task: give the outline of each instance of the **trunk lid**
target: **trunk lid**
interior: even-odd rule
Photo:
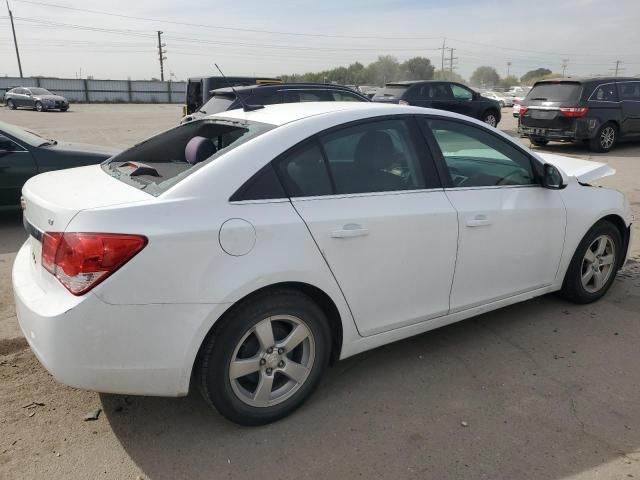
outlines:
[[[153,197],[108,175],[98,164],[89,166],[49,172],[32,177],[24,186],[22,191],[24,202],[24,220],[41,232],[52,231],[63,232],[71,220],[78,212],[82,210],[119,204],[148,200]]]
[[[582,86],[579,82],[571,81],[547,81],[536,83],[524,100],[520,102],[522,107],[526,107],[526,113],[520,115],[521,126],[565,130],[572,130],[575,123],[575,118],[566,116],[561,113],[560,108],[567,107],[575,107],[579,104],[582,92]]]
[[[616,174],[616,170],[607,164],[553,154],[547,153],[537,153],[544,161],[553,165],[561,169],[566,175],[577,178],[579,182],[585,183],[589,183],[601,178]]]

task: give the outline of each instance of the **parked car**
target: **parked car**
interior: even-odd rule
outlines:
[[[440,109],[458,113],[478,119],[494,127],[498,125],[501,118],[501,105],[495,100],[483,97],[478,93],[459,83],[443,81],[405,81],[388,83],[373,96],[372,101],[376,102],[401,104]]]
[[[14,208],[20,204],[20,192],[25,182],[34,175],[53,170],[100,163],[117,152],[111,149],[91,145],[64,143],[42,137],[35,133],[0,121],[0,209]]]
[[[246,104],[257,105],[269,105],[274,104],[325,101],[345,101],[368,102],[369,99],[348,87],[339,85],[304,83],[293,83],[289,84],[267,84],[218,89],[213,91],[210,100],[197,111],[190,115],[184,116],[180,123],[183,123],[212,114],[243,107],[242,103],[237,97],[236,92]]]
[[[512,113],[513,117],[517,118],[519,117],[521,105],[520,104],[521,99],[514,99],[514,103],[512,107]]]
[[[505,96],[498,93],[488,91],[490,92],[485,92],[481,93],[482,96],[496,101],[499,103],[501,108],[513,106],[513,97]]]
[[[42,88],[28,87],[15,87],[5,93],[4,100],[7,107],[13,110],[20,108],[25,108],[34,109],[40,112],[57,109],[65,113],[69,108],[69,102],[65,97],[52,93],[46,89]]]
[[[609,78],[561,79],[537,82],[521,105],[519,127],[519,133],[529,138],[534,145],[542,146],[551,141],[574,142],[583,142],[588,144],[591,150],[598,152],[608,152],[615,146],[619,139],[640,139],[640,78]]]
[[[363,102],[317,102],[273,105],[254,111],[232,110],[183,124],[124,151],[101,165],[44,174],[29,180],[23,190],[28,237],[12,266],[16,313],[25,336],[42,363],[60,382],[86,389],[127,394],[185,396],[193,384],[225,417],[242,424],[264,424],[288,415],[310,396],[330,362],[504,306],[555,291],[578,303],[594,302],[606,293],[627,256],[632,213],[623,193],[587,184],[614,171],[609,165],[531,151],[498,130],[468,117],[438,110]]]
[[[183,107],[183,116],[190,114],[195,112],[210,99],[214,90],[229,86],[242,86],[266,84],[283,83],[281,79],[276,78],[258,77],[233,77],[209,76],[207,77],[196,77],[188,78],[187,84],[186,103]]]

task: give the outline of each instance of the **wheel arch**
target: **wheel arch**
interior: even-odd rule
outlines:
[[[301,292],[309,297],[322,309],[326,316],[328,321],[332,336],[331,343],[330,362],[333,364],[339,359],[342,348],[343,340],[343,328],[342,319],[337,306],[333,299],[324,291],[318,287],[304,282],[293,281],[289,282],[281,282],[268,285],[257,289],[247,294],[235,302],[215,321],[201,341],[195,358],[191,367],[191,384],[193,384],[193,377],[195,373],[202,354],[203,347],[211,336],[215,334],[216,330],[224,319],[227,316],[233,311],[236,306],[248,301],[256,296],[261,295],[272,290],[278,290],[287,289]]]
[[[621,235],[623,242],[623,254],[619,258],[619,265],[617,266],[618,270],[623,264],[626,257],[629,245],[630,239],[630,227],[628,227],[624,219],[619,215],[614,213],[606,215],[598,219],[590,228],[591,229],[597,224],[603,221],[607,221],[615,226],[619,231]]]

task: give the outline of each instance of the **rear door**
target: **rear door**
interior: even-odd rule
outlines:
[[[537,182],[530,156],[506,140],[482,127],[459,120],[445,119],[430,119],[425,117],[419,120],[441,155],[438,159],[447,177],[446,195],[458,212],[459,222],[459,245],[450,302],[451,313],[464,310],[549,286],[554,282],[563,248],[566,219],[565,209],[559,191],[544,188]]]
[[[520,116],[521,125],[540,129],[567,130],[574,130],[575,118],[563,115],[560,110],[561,107],[578,107],[582,93],[582,86],[579,82],[569,81],[537,82],[521,104],[521,105],[528,108],[525,113],[521,111]]]
[[[640,135],[640,81],[628,81],[624,82],[618,82],[618,92],[622,110],[622,133],[628,135]]]
[[[4,135],[0,131],[0,206],[8,206],[19,205],[22,187],[26,181],[37,173],[37,167],[34,159],[28,150],[14,140]]]
[[[309,141],[277,161],[276,168],[288,191],[294,207],[305,222],[343,292],[355,319],[359,332],[367,336],[446,315],[449,309],[449,296],[456,255],[458,231],[457,214],[441,188],[434,166],[413,119],[396,117],[344,125]]]

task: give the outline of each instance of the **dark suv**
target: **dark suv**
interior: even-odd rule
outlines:
[[[252,105],[265,105],[287,103],[327,101],[345,101],[368,102],[368,98],[350,88],[344,86],[327,84],[295,83],[288,84],[268,84],[222,88],[214,90],[211,97],[198,111],[184,117],[180,123],[184,123],[206,115],[243,107],[234,92],[241,96],[244,103]]]
[[[481,120],[495,128],[501,119],[501,107],[499,102],[482,96],[478,93],[459,83],[442,81],[405,81],[388,83],[373,96],[372,101],[384,103],[394,103],[439,109],[459,113]]]
[[[564,78],[537,82],[521,104],[519,124],[519,134],[530,139],[532,144],[540,146],[546,145],[550,141],[575,142],[584,141],[595,152],[609,152],[620,138],[640,138],[640,78],[598,78],[580,79]]]

